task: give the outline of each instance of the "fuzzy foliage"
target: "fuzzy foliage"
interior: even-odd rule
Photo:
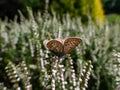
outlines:
[[[22,88],[26,88],[26,86],[30,86],[34,89],[32,90],[42,89],[42,90],[54,88],[59,88],[60,90],[63,88],[71,89],[76,88],[80,88],[84,87],[86,90],[86,87],[90,90],[113,90],[115,87],[113,83],[115,82],[114,79],[115,75],[114,74],[110,74],[109,70],[110,68],[109,64],[110,65],[109,61],[114,59],[113,58],[112,54],[114,49],[118,51],[120,50],[120,38],[120,26],[118,22],[114,23],[116,24],[111,24],[105,23],[104,26],[98,25],[97,27],[90,19],[87,26],[83,25],[82,26],[81,20],[79,17],[71,19],[69,15],[68,14],[63,17],[64,18],[58,19],[60,18],[55,15],[55,12],[53,17],[48,16],[47,18],[43,18],[39,16],[33,16],[32,11],[29,10],[29,19],[25,19],[22,15],[21,18],[21,22],[19,23],[15,20],[10,22],[4,21],[0,21],[0,78],[0,82],[5,84],[0,86],[2,87],[1,88],[5,86],[9,89],[17,88],[12,86],[15,84],[11,82],[14,78],[13,76],[17,76],[20,80],[20,84],[18,81],[14,82],[19,84],[17,85]],[[70,53],[70,56],[66,56],[62,61],[63,62],[57,62],[58,58],[53,54],[47,50],[45,48],[43,45],[43,41],[47,39],[55,39],[59,36],[63,38],[70,37],[81,37],[82,41],[82,44],[80,45],[74,50]],[[91,60],[93,66],[93,70],[91,75],[89,81],[87,79],[87,86],[86,82],[82,82],[86,80],[91,67],[91,63],[87,60]],[[84,69],[85,63],[88,63],[85,68]],[[7,68],[5,71],[5,67],[9,67],[11,68]],[[15,73],[14,75],[14,71],[18,71]],[[81,87],[81,81],[83,84]],[[56,65],[56,67],[53,66]],[[12,76],[12,78],[9,77]],[[10,64],[8,63],[11,62]]]

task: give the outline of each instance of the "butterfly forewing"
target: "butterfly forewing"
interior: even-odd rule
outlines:
[[[63,45],[60,41],[56,40],[52,40],[48,42],[47,41],[46,47],[52,52],[58,55],[60,54],[60,56],[63,52]]]
[[[79,45],[79,44],[82,40],[79,38],[67,38],[64,42],[64,54],[67,54],[71,52],[69,51],[72,51],[75,47]]]

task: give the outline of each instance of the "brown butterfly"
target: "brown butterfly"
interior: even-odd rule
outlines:
[[[57,39],[49,40],[51,41],[45,40],[44,43],[45,47],[51,51],[52,52],[59,57],[64,56],[66,54],[70,53],[75,47],[79,45],[79,44],[82,40],[80,38],[76,37],[70,37],[72,38],[62,39]]]

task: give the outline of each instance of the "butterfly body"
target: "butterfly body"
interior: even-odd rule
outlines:
[[[48,41],[44,41],[44,43],[46,47],[47,48],[52,52],[58,56],[60,57],[65,55],[66,54],[70,53],[75,47],[79,45],[79,44],[82,40],[80,38],[74,37],[73,38],[61,39],[55,39]]]

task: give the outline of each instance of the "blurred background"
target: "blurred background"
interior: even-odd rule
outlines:
[[[69,82],[71,78],[71,72],[74,72],[74,77],[76,73],[76,83],[80,83],[80,90],[116,90],[120,90],[120,14],[120,0],[0,0],[0,90],[20,90],[31,90],[31,88],[26,89],[29,85],[35,90],[51,90],[51,81],[50,74],[51,76],[52,67],[51,63],[54,62],[53,58],[51,53],[46,50],[42,42],[47,39],[54,39],[58,38],[58,33],[60,33],[62,37],[73,37],[80,36],[83,41],[80,45],[78,49],[74,50],[71,54],[71,57],[67,58],[63,63],[63,65],[66,65],[65,69],[67,70],[64,79],[69,83],[66,86],[68,90],[70,90],[70,86],[74,89],[74,82]],[[56,87],[60,89],[57,90],[62,90],[61,87],[65,82],[57,82]],[[73,65],[69,65],[69,61],[71,58],[73,61]],[[88,62],[89,59],[92,62]],[[46,65],[41,65],[44,63]],[[71,66],[73,66],[71,70]]]
[[[50,13],[52,9],[53,10],[58,13],[60,14],[69,13],[72,15],[70,16],[79,16],[85,13],[86,14],[88,14],[84,12],[89,12],[87,11],[89,10],[85,11],[86,8],[89,8],[90,11],[90,6],[92,6],[93,2],[96,2],[96,5],[97,7],[101,5],[99,4],[102,4],[102,9],[103,7],[104,13],[105,15],[116,14],[120,14],[120,0],[97,0],[99,1],[92,0],[86,1],[88,0],[71,0],[73,1],[65,0],[66,1],[62,0],[0,0],[0,16],[3,20],[6,16],[10,19],[13,19],[15,15],[19,15],[18,12],[19,9],[24,15],[25,16],[27,16],[26,8],[27,6],[31,7],[34,13],[38,12],[36,11],[41,11],[39,12],[43,13],[45,9],[45,5],[48,4],[48,10]]]

